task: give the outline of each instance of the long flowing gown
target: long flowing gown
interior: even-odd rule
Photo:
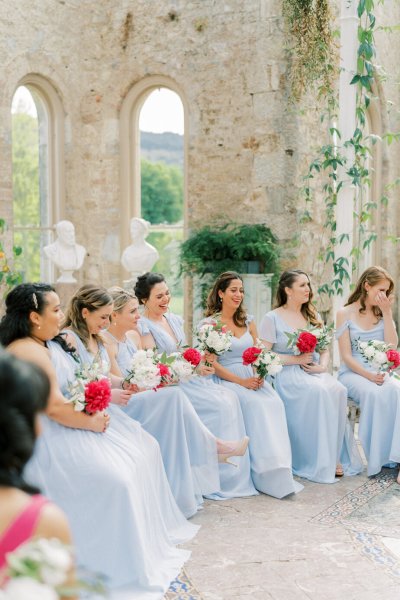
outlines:
[[[156,438],[160,446],[165,468],[172,492],[179,507],[187,518],[192,516],[203,503],[203,496],[218,492],[220,485],[215,436],[203,424],[183,390],[178,385],[133,394],[127,406],[121,406],[122,411],[139,422],[145,430]],[[118,345],[117,362],[123,375],[127,375],[133,354],[137,351],[133,342],[128,339],[122,343],[108,334]]]
[[[250,438],[249,447],[250,451],[251,473],[254,484],[259,491],[277,498],[282,498],[290,494],[299,492],[303,489],[302,485],[293,479],[291,451],[284,407],[282,401],[269,383],[265,382],[263,386],[257,390],[251,390],[230,381],[214,376],[216,382],[229,389],[236,392],[239,398],[247,433]],[[243,365],[242,355],[243,351],[254,344],[249,328],[252,317],[248,316],[246,327],[246,332],[239,338],[233,336],[230,350],[220,355],[218,359],[221,365],[239,377],[246,378],[254,376],[251,366]]]
[[[335,476],[336,464],[342,462],[345,475],[353,475],[362,471],[362,464],[347,417],[347,391],[344,386],[328,373],[309,375],[298,365],[286,365],[275,377],[275,388],[285,405],[289,433],[292,449],[293,472],[297,475],[318,483],[332,483],[336,481]],[[260,327],[260,337],[273,344],[272,350],[280,354],[293,355],[293,349],[287,347],[288,339],[285,332],[293,333],[295,329],[289,326],[275,310],[269,312],[263,317]],[[314,352],[314,362],[319,362],[319,355]]]
[[[71,527],[78,563],[93,572],[105,575],[113,600],[161,600],[170,583],[177,575],[190,553],[173,546],[193,537],[198,528],[187,522],[176,505],[166,477],[158,444],[140,425],[124,415],[117,406],[110,405],[107,410],[111,417],[106,433],[96,433],[86,430],[65,427],[43,416],[43,432],[37,443],[34,455],[27,466],[25,475],[28,481],[37,486],[66,513]],[[77,364],[56,342],[50,342],[49,347],[61,390],[67,396],[69,384],[74,380]],[[77,339],[81,364],[90,364],[94,358]],[[102,347],[103,361],[107,362],[107,354]]]
[[[383,385],[379,386],[353,371],[342,362],[339,372],[339,379],[346,388],[349,396],[354,401],[360,405],[360,415],[358,435],[368,462],[368,476],[378,474],[383,466],[391,462],[400,462],[400,381],[392,377],[387,377]],[[384,341],[384,324],[382,320],[370,330],[362,330],[353,320],[348,320],[337,331],[336,335],[338,339],[345,331],[349,332],[352,349],[352,355],[366,370],[373,371],[372,367],[366,363],[356,347],[355,341],[379,340]]]
[[[228,390],[222,388],[213,381],[211,377],[204,377],[198,376],[179,385],[189,399],[201,420],[205,425],[215,436],[225,440],[237,440],[246,435],[246,429],[237,395]],[[257,493],[251,478],[249,453],[247,451],[243,457],[234,457],[233,461],[238,465],[236,469],[232,465],[220,464],[219,468],[220,478],[220,491],[212,494],[207,494],[207,497],[216,500],[256,495]],[[159,351],[169,354],[177,351],[178,347],[182,347],[186,342],[182,318],[172,313],[167,313],[166,318],[176,339],[172,338],[164,328],[143,316],[139,322],[140,328],[143,335],[151,333]]]

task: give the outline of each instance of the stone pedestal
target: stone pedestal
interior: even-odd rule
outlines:
[[[78,282],[74,283],[59,283],[53,284],[58,295],[59,296],[62,310],[65,313],[70,300],[73,295],[80,287]]]

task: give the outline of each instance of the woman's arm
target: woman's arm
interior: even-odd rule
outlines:
[[[378,306],[382,312],[384,324],[384,341],[388,344],[394,348],[397,348],[398,342],[398,336],[393,319],[392,312],[392,304],[394,300],[394,296],[387,297],[385,293],[379,292],[376,297],[376,302]]]
[[[138,350],[144,349],[142,347],[142,340],[140,334],[137,330],[131,330],[127,332],[126,333],[126,337],[132,341]]]
[[[148,349],[152,349],[156,347],[156,343],[151,333],[149,333],[142,336],[140,336],[141,342],[141,348],[146,350]]]
[[[338,339],[340,357],[347,367],[357,374],[379,385],[383,383],[384,379],[384,375],[382,374],[378,375],[365,369],[352,355],[352,351],[349,331],[347,328],[340,336]],[[338,310],[336,322],[336,329],[339,330],[344,324],[348,318],[348,312],[346,308]]]

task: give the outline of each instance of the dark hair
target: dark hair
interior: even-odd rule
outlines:
[[[218,294],[219,291],[225,292],[232,280],[237,279],[243,282],[242,277],[237,273],[233,271],[229,271],[223,273],[218,276],[207,298],[206,313],[205,313],[207,317],[215,314],[221,312],[222,306],[222,301]],[[242,302],[233,314],[233,320],[236,326],[241,327],[245,326],[247,314],[243,306]]]
[[[312,303],[313,293],[310,280],[308,274],[299,269],[294,269],[292,270],[283,272],[280,277],[277,291],[275,308],[281,307],[287,303],[287,296],[285,288],[291,288],[300,275],[304,275],[307,277],[309,285],[310,293],[308,301],[302,304],[301,308],[301,312],[304,317],[311,325],[319,327],[323,325],[322,321],[318,317],[317,311]]]
[[[97,285],[87,284],[77,290],[70,300],[66,313],[63,327],[70,327],[72,331],[76,333],[87,348],[90,337],[86,322],[82,315],[82,311],[85,307],[89,312],[94,312],[106,306],[113,304],[112,298],[106,288]],[[100,335],[94,335],[99,344],[103,341]]]
[[[365,313],[366,307],[365,302],[367,294],[367,291],[365,287],[365,282],[372,286],[376,285],[383,280],[387,280],[389,283],[389,287],[385,295],[390,296],[394,288],[394,283],[393,279],[385,269],[379,266],[373,266],[366,269],[359,278],[352,293],[349,297],[345,306],[346,306],[358,301],[360,302],[360,306],[359,313]],[[381,309],[377,306],[372,306],[372,311],[377,319],[382,319],[382,314]]]
[[[149,297],[152,289],[156,284],[160,283],[165,282],[165,278],[161,273],[157,273],[148,272],[140,276],[139,276],[136,282],[134,290],[136,296],[140,304],[144,304]]]
[[[49,379],[42,369],[36,365],[19,359],[2,350],[0,354],[0,387],[1,391],[0,412],[0,486],[13,487],[18,488],[29,493],[36,493],[37,490],[25,483],[22,476],[23,470],[33,453],[36,436],[35,431],[35,417],[46,408],[50,391]]]
[[[8,294],[5,301],[6,311],[0,323],[0,342],[6,347],[15,340],[25,338],[31,336],[32,324],[30,320],[30,313],[35,312],[42,315],[47,304],[46,295],[50,292],[55,292],[54,288],[48,284],[40,283],[24,283],[17,286],[12,290]]]

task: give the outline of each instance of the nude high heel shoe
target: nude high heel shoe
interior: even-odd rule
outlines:
[[[218,463],[226,463],[236,467],[239,465],[229,460],[231,458],[235,456],[243,456],[247,449],[250,437],[246,436],[240,440],[236,442],[224,442],[219,440],[217,441],[218,459]]]

